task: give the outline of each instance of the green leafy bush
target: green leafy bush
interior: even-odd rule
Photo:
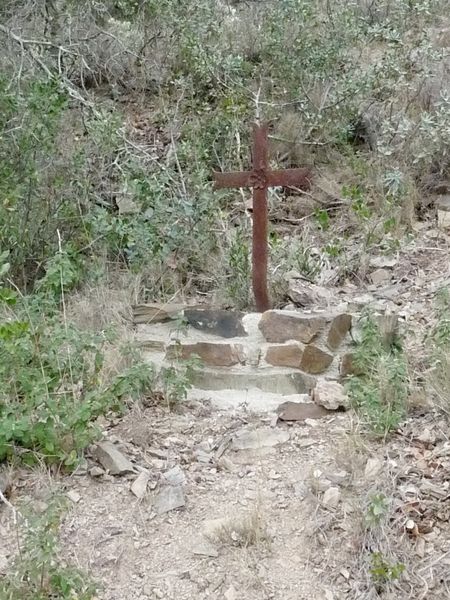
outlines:
[[[71,264],[62,254],[59,261],[50,261],[46,275],[39,283],[40,292],[30,297],[20,297],[10,288],[0,286],[0,374],[0,461],[19,452],[24,460],[33,461],[36,451],[49,462],[57,462],[71,468],[76,462],[79,454],[98,434],[94,424],[96,417],[109,411],[122,411],[128,398],[137,397],[150,387],[154,379],[153,369],[149,365],[134,363],[126,370],[108,381],[102,379],[103,355],[102,349],[109,338],[107,334],[93,334],[81,331],[62,317],[58,307],[64,285],[71,282],[75,271],[63,267]]]

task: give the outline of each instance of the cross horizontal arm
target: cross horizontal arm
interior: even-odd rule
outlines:
[[[294,187],[302,189],[309,188],[311,180],[311,171],[307,168],[292,168],[294,169],[276,170],[267,172],[267,187]]]
[[[254,172],[250,171],[242,171],[238,172],[213,172],[214,180],[214,189],[231,188],[237,188],[252,187],[252,183],[251,178]]]
[[[310,169],[306,168],[293,168],[293,169],[266,171],[262,173],[256,173],[253,171],[231,172],[214,172],[214,189],[255,187],[255,183],[257,187],[291,187],[295,188],[306,189],[310,187],[311,175]],[[261,175],[263,175],[263,185],[261,185]]]

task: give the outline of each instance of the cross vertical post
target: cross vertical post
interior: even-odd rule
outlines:
[[[258,312],[264,312],[270,308],[270,304],[267,281],[268,255],[268,215],[267,192],[268,188],[278,186],[308,189],[310,185],[311,171],[307,168],[297,168],[282,170],[270,170],[268,155],[268,125],[255,123],[253,131],[252,171],[232,172],[214,172],[214,189],[249,187],[253,189],[253,231],[252,254],[252,283],[256,306]]]
[[[267,180],[265,174],[268,168],[267,125],[255,125],[253,132],[254,136],[253,145],[253,171],[258,175],[253,184],[253,207],[252,282],[257,311],[263,312],[269,309],[270,305],[267,281],[268,253],[268,216],[267,193]]]

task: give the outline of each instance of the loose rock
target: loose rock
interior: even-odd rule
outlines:
[[[298,402],[286,401],[277,408],[278,418],[283,421],[305,421],[308,419],[317,419],[325,417],[331,414],[328,410],[314,403],[308,402]]]
[[[291,301],[298,306],[306,308],[311,307],[316,308],[326,308],[331,300],[331,293],[328,289],[297,278],[289,279],[288,297]]]
[[[371,481],[375,480],[381,471],[383,467],[383,463],[379,458],[373,457],[375,458],[369,458],[366,463],[364,475],[365,479]]]
[[[154,499],[153,506],[157,514],[160,515],[173,510],[184,507],[186,503],[182,486],[167,485],[167,486],[161,489]]]
[[[332,350],[336,350],[341,344],[351,328],[352,323],[352,319],[351,315],[347,314],[342,314],[335,317],[332,322],[330,328],[327,338],[327,343],[328,347]]]
[[[179,465],[177,465],[162,475],[163,479],[169,484],[174,486],[183,485],[186,481],[185,475],[183,471]]]
[[[331,508],[335,508],[338,506],[340,499],[340,491],[338,487],[329,487],[325,492],[323,496],[322,503],[324,507]]]
[[[332,411],[342,408],[348,408],[349,404],[349,400],[342,385],[335,381],[322,380],[317,381],[316,387],[313,389],[312,394],[313,401],[320,406]]]
[[[380,285],[391,279],[391,274],[385,269],[380,268],[372,272],[369,277],[370,277],[370,281],[375,285]]]
[[[81,495],[75,490],[69,490],[66,495],[73,503],[78,503],[81,499]]]
[[[233,450],[242,450],[257,449],[267,447],[272,447],[286,442],[290,439],[289,432],[279,429],[261,428],[256,430],[242,430],[235,435],[232,441],[231,446]]]
[[[135,472],[135,469],[131,462],[120,452],[114,444],[109,441],[105,441],[100,443],[94,448],[93,455],[96,460],[112,475],[120,475]]]
[[[101,468],[97,466],[93,466],[89,471],[89,473],[93,478],[97,478],[105,474],[105,471]]]
[[[398,263],[397,258],[393,257],[383,256],[372,257],[369,261],[369,265],[373,268],[384,269],[392,268]]]
[[[138,499],[142,499],[145,495],[147,490],[147,485],[149,481],[150,477],[149,473],[145,471],[141,471],[131,486],[131,491]]]
[[[192,551],[194,555],[203,556],[214,558],[218,558],[219,554],[216,548],[211,544],[207,542],[203,541],[194,547]]]

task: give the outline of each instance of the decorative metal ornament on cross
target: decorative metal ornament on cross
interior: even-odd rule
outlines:
[[[258,312],[264,312],[270,308],[270,302],[267,283],[268,251],[268,224],[267,191],[269,187],[295,188],[303,190],[310,188],[311,172],[309,168],[297,168],[281,170],[270,170],[268,156],[268,124],[261,124],[255,123],[253,129],[252,171],[232,172],[214,172],[214,189],[249,187],[253,189],[253,231],[252,254],[252,283],[256,306]]]

